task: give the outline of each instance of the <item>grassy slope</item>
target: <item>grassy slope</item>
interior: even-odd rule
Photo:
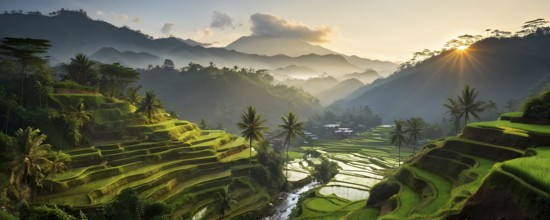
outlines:
[[[107,98],[97,94],[64,94],[55,96],[61,105],[76,105],[81,98],[92,115],[91,125],[96,127],[96,132],[91,135],[102,137],[94,140],[95,146],[67,150],[74,162],[85,161],[85,166],[75,166],[65,172],[47,177],[49,185],[45,187],[45,194],[40,196],[36,201],[81,207],[104,205],[113,200],[124,188],[136,188],[143,197],[167,201],[177,209],[175,216],[190,216],[201,207],[184,205],[190,202],[206,207],[215,207],[213,192],[219,191],[224,186],[230,184],[232,178],[242,178],[243,172],[234,173],[235,171],[247,169],[248,161],[251,152],[246,148],[244,139],[231,136],[223,131],[200,131],[197,126],[189,122],[164,117],[164,113],[159,113],[151,120],[134,113],[135,107],[125,102]],[[241,189],[244,201],[250,200],[249,206],[243,206],[234,213],[228,212],[230,216],[238,216],[254,210],[249,207],[262,208],[267,206],[269,196],[261,188],[250,186]],[[55,188],[64,185],[64,191]],[[122,133],[131,136],[117,136]],[[245,180],[250,184],[254,181]],[[210,214],[217,216],[215,212]]]
[[[516,152],[523,156],[522,150],[485,143],[462,138],[450,138],[449,140],[455,142],[453,148],[445,148],[445,141],[426,147],[419,157],[424,157],[430,151],[437,149],[446,149],[468,158],[475,160],[475,165],[470,168],[464,170],[451,180],[442,177],[437,174],[412,166],[405,166],[421,178],[425,180],[436,189],[436,196],[428,202],[417,202],[414,191],[404,184],[398,194],[391,197],[397,200],[397,208],[386,215],[374,217],[377,207],[357,210],[347,215],[347,219],[361,218],[368,219],[380,218],[385,219],[421,219],[444,218],[461,212],[462,206],[466,204],[467,199],[473,196],[492,172],[501,172],[499,167],[521,179],[517,183],[530,184],[526,188],[535,187],[539,189],[535,192],[550,192],[550,180],[547,174],[550,170],[548,166],[550,155],[550,148],[546,147],[529,148],[533,156],[522,157],[498,163],[485,157],[482,153],[477,152],[472,146],[483,146],[483,151],[490,150],[494,153],[505,152],[503,153]],[[472,123],[467,126],[480,127],[499,130],[508,135],[514,135],[526,138],[532,133],[542,135],[550,135],[550,126],[521,124],[502,120],[502,121]],[[502,115],[508,117],[521,117],[521,113],[511,113]],[[456,142],[465,144],[466,148],[461,148]],[[403,200],[408,201],[405,206],[401,205]],[[444,164],[432,164],[432,166],[441,166]]]

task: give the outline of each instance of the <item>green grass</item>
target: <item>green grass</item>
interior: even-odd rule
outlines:
[[[380,213],[378,209],[372,208],[365,208],[364,207],[357,209],[358,210],[352,212],[346,216],[346,219],[349,220],[372,220],[377,219],[377,218]]]
[[[399,193],[394,196],[397,201],[397,207],[390,213],[384,216],[380,219],[385,219],[404,218],[408,216],[421,201],[420,196],[413,189],[406,185],[402,184]]]
[[[507,161],[502,164],[502,169],[511,173],[521,178],[532,185],[550,193],[550,151],[550,147],[545,147],[543,148],[535,148],[536,155],[535,156],[519,158],[513,160]]]
[[[429,214],[434,213],[441,207],[449,200],[452,187],[452,183],[447,179],[434,173],[414,167],[408,167],[417,177],[422,179],[428,183],[433,189],[434,195],[425,206],[415,212],[421,214]]]
[[[513,123],[509,121],[500,120],[500,121],[479,122],[471,123],[466,126],[470,127],[493,128],[499,128],[504,130],[509,129],[512,131],[520,132],[522,133],[531,132],[546,135],[550,135],[550,125],[537,125],[531,124]],[[522,130],[523,131],[518,131],[518,130]]]
[[[523,117],[523,112],[507,112],[509,113],[504,113],[499,117],[504,118],[519,118]]]
[[[303,158],[304,154],[303,152],[290,151],[288,152],[289,160],[299,159]]]

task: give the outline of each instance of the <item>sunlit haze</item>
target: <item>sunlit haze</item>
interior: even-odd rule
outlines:
[[[540,17],[547,18],[550,1],[540,0],[516,1],[509,0],[465,1],[444,1],[432,0],[410,1],[350,1],[338,2],[325,0],[319,1],[251,1],[247,0],[227,1],[180,1],[173,0],[163,1],[81,0],[77,1],[67,0],[54,0],[50,1],[34,0],[23,1],[15,0],[2,0],[0,6],[4,10],[21,10],[25,11],[36,10],[46,13],[62,8],[71,9],[84,9],[91,18],[104,20],[119,26],[125,25],[156,37],[174,36],[185,39],[190,39],[223,47],[242,36],[251,34],[251,16],[257,13],[274,15],[289,26],[298,26],[309,29],[312,35],[323,35],[316,39],[310,39],[310,43],[319,44],[329,49],[342,53],[370,58],[394,61],[404,61],[410,58],[413,52],[425,49],[439,49],[447,41],[461,34],[474,34],[487,35],[483,30],[490,28],[516,32],[523,22]]]

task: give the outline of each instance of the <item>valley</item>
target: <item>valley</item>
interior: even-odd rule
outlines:
[[[160,220],[253,219],[272,220],[469,219],[550,219],[550,28],[544,16],[516,24],[495,14],[495,6],[515,19],[540,15],[539,9],[550,5],[541,2],[513,3],[523,9],[515,11],[487,2],[451,5],[440,2],[400,2],[410,10],[405,11],[386,2],[324,3],[327,8],[302,2],[265,2],[255,6],[246,0],[230,5],[226,2],[180,2],[132,3],[122,2],[54,1],[34,5],[30,3],[0,2],[5,11],[0,14],[0,211],[0,219],[103,220]],[[457,13],[465,5],[471,6],[468,16],[460,19],[444,17],[440,13]],[[405,57],[404,52],[439,43],[448,40],[438,49],[424,49]],[[461,30],[470,30],[449,40],[443,37]],[[503,31],[512,24],[517,32]],[[482,25],[503,25],[498,29]],[[61,9],[44,14],[53,7]],[[435,27],[434,21],[446,23]]]

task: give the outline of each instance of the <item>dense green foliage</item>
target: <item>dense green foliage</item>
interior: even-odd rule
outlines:
[[[266,127],[276,128],[281,116],[292,110],[298,117],[306,117],[313,114],[320,106],[318,100],[301,89],[282,85],[274,85],[271,76],[264,70],[253,70],[255,69],[217,67],[213,64],[205,67],[195,63],[191,63],[180,70],[168,68],[152,68],[148,70],[141,70],[141,78],[139,82],[145,90],[154,90],[165,103],[171,103],[171,109],[178,113],[181,117],[198,123],[202,119],[207,119],[211,127],[216,127],[220,124],[225,129],[232,132],[239,132],[234,125],[240,121],[239,116],[243,106],[253,105],[267,118]]]
[[[321,160],[320,164],[314,166],[314,170],[313,175],[314,178],[321,183],[325,183],[327,182],[335,176],[339,172],[337,163],[329,160],[325,158],[321,158]]]
[[[534,121],[539,121],[542,123],[546,123],[550,122],[550,89],[549,89],[536,96],[529,99],[524,103],[522,108],[524,112],[523,117],[529,120]]]

